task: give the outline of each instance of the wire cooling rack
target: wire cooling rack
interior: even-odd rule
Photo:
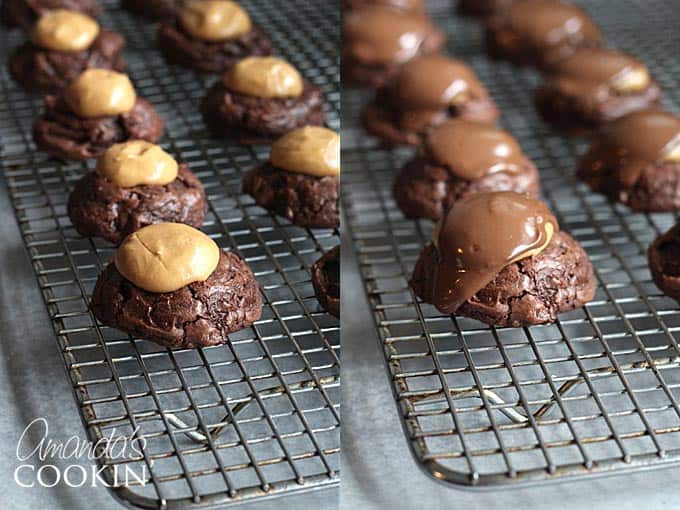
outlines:
[[[470,319],[443,315],[430,305],[418,302],[407,283],[422,246],[431,238],[432,222],[405,219],[393,201],[391,189],[394,175],[414,151],[402,148],[388,150],[365,138],[357,124],[358,112],[368,98],[365,93],[350,90],[343,94],[343,197],[348,229],[354,246],[405,431],[416,460],[438,480],[467,485],[504,485],[659,466],[680,461],[680,347],[677,340],[680,329],[680,306],[656,289],[647,267],[646,246],[676,221],[670,214],[633,214],[625,206],[613,205],[575,180],[575,164],[587,146],[584,139],[566,139],[542,124],[534,110],[532,95],[540,80],[537,72],[486,59],[483,49],[483,32],[477,23],[455,17],[449,1],[430,4],[431,14],[450,36],[449,53],[469,62],[489,89],[503,113],[502,124],[516,136],[526,152],[540,168],[545,197],[562,226],[584,245],[595,267],[598,286],[596,299],[583,309],[561,315],[554,325],[518,329],[490,327]],[[609,44],[637,54],[648,64],[665,91],[665,106],[677,112],[680,105],[680,66],[675,55],[680,44],[678,3],[665,0],[580,1],[603,29]]]
[[[185,69],[167,66],[155,48],[155,27],[118,10],[115,3],[107,2],[102,24],[126,35],[128,68],[139,93],[153,102],[166,120],[165,146],[180,160],[187,162],[204,184],[209,198],[209,213],[203,228],[220,246],[237,251],[249,263],[261,285],[264,305],[262,319],[252,327],[231,335],[228,345],[192,350],[169,350],[98,325],[88,309],[89,295],[103,266],[112,258],[113,248],[105,242],[81,238],[71,226],[64,208],[69,192],[88,166],[80,163],[61,164],[36,151],[29,132],[42,101],[23,92],[11,81],[5,66],[9,50],[21,42],[21,34],[1,32],[3,68],[0,72],[0,135],[2,143],[1,167],[23,237],[49,311],[81,416],[90,438],[139,436],[147,440],[142,455],[99,459],[109,484],[116,464],[121,482],[126,471],[140,475],[146,467],[147,483],[113,487],[116,496],[131,505],[147,508],[204,507],[307,490],[338,484],[339,454],[339,322],[319,308],[310,279],[310,265],[339,241],[337,230],[303,230],[259,208],[250,197],[241,194],[241,176],[268,155],[267,147],[243,148],[208,137],[196,106],[216,76],[200,76]],[[325,90],[329,127],[339,129],[338,12],[332,2],[313,3],[303,0],[254,0],[243,2],[255,20],[269,32],[278,51],[295,64],[305,76]]]

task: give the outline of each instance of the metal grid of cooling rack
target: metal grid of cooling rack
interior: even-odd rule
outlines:
[[[407,283],[422,246],[431,238],[432,222],[404,219],[391,195],[392,178],[413,152],[405,148],[387,149],[364,137],[357,123],[358,114],[367,94],[348,90],[343,95],[343,198],[348,230],[354,246],[405,431],[416,460],[438,480],[473,486],[506,485],[653,467],[680,461],[680,345],[680,306],[655,288],[647,268],[646,247],[658,234],[671,226],[676,219],[670,214],[635,214],[592,193],[573,178],[576,161],[587,145],[584,139],[566,139],[541,123],[533,108],[532,93],[541,79],[535,72],[488,60],[484,55],[482,30],[475,22],[454,17],[449,1],[430,4],[432,16],[452,38],[448,52],[469,62],[489,89],[503,113],[502,125],[513,133],[541,170],[545,198],[563,227],[582,243],[595,267],[598,288],[595,300],[583,309],[561,315],[557,324],[519,329],[489,327],[470,319],[442,315],[432,306],[418,302]],[[666,0],[621,0],[614,5],[604,0],[580,1],[603,29],[610,44],[640,55],[665,89],[665,106],[677,112],[680,107],[680,66],[675,57],[679,45],[677,4]]]
[[[250,328],[231,335],[227,345],[193,350],[170,350],[98,325],[88,310],[89,296],[101,268],[112,258],[113,248],[104,242],[80,238],[70,224],[65,209],[68,192],[87,168],[87,164],[55,162],[36,151],[30,135],[31,123],[40,109],[40,100],[23,92],[11,81],[4,64],[0,76],[0,135],[2,142],[1,171],[10,193],[20,228],[51,318],[84,425],[92,441],[112,435],[143,437],[147,442],[141,456],[99,460],[110,483],[114,464],[122,474],[126,468],[139,475],[145,466],[148,483],[113,488],[115,496],[136,507],[204,507],[309,490],[338,484],[339,454],[339,322],[319,308],[310,279],[310,265],[339,241],[337,230],[302,230],[256,206],[251,198],[240,193],[242,174],[268,155],[267,147],[243,148],[209,138],[197,110],[199,100],[215,78],[166,65],[154,47],[155,27],[118,10],[113,2],[107,2],[102,24],[126,35],[128,68],[139,93],[153,102],[167,122],[164,144],[179,160],[187,162],[204,184],[209,200],[209,213],[203,228],[220,246],[237,251],[251,266],[263,290],[263,318]],[[294,63],[305,76],[325,90],[329,127],[339,129],[338,13],[333,3],[313,4],[304,0],[243,1],[254,19],[271,34],[278,52]],[[3,31],[0,38],[4,56],[22,40],[20,34]]]

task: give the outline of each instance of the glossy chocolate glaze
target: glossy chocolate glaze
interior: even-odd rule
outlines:
[[[464,103],[472,99],[479,99],[489,97],[487,92],[470,67],[461,61],[449,58],[442,55],[429,55],[413,59],[403,66],[391,86],[392,103],[401,111],[400,124],[403,129],[417,131],[435,122],[438,116],[445,116],[448,105]]]
[[[433,234],[433,242],[437,250],[438,258],[435,274],[435,284],[432,295],[432,302],[442,313],[453,313],[466,301],[493,280],[503,268],[515,262],[538,254],[546,247],[559,227],[555,218],[544,203],[528,196],[512,192],[491,192],[471,195],[456,203],[437,225]]]
[[[582,97],[588,100],[604,100],[610,90],[637,92],[632,81],[636,80],[639,86],[637,91],[645,89],[649,84],[649,77],[646,67],[642,62],[626,53],[599,48],[579,48],[571,55],[556,65],[552,71],[554,83],[559,89],[570,95]],[[645,83],[634,76],[641,73],[647,78]]]
[[[589,17],[579,8],[564,2],[553,0],[524,0],[513,4],[507,11],[508,23],[525,37],[530,39],[536,46],[556,46],[566,40],[573,41],[590,38],[595,39],[601,36],[600,32]]]
[[[618,178],[622,184],[630,186],[636,183],[644,168],[649,164],[662,163],[673,153],[677,152],[680,145],[680,117],[668,112],[658,111],[643,111],[633,113],[621,118],[606,129],[596,143],[601,144],[600,157],[602,158],[601,165],[594,165],[604,168],[616,168],[618,172]]]
[[[527,160],[516,140],[508,132],[491,125],[459,119],[451,119],[438,126],[428,133],[425,143],[425,149],[431,159],[436,163],[447,166],[454,175],[466,181],[475,181],[489,174],[500,172],[512,173],[520,171],[526,164]]]
[[[417,55],[424,40],[435,29],[427,17],[379,5],[368,5],[345,14],[343,25],[343,41],[345,52],[358,60],[367,64],[400,64],[409,60]]]

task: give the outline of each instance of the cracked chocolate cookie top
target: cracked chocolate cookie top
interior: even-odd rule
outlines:
[[[434,276],[433,303],[443,313],[453,313],[467,300],[492,281],[503,268],[515,262],[535,255],[543,251],[559,228],[558,222],[544,203],[528,196],[512,192],[489,192],[470,195],[455,204],[436,226],[433,235],[433,244],[438,254]]]

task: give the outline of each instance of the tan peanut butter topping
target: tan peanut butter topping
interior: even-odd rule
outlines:
[[[303,79],[297,70],[290,63],[275,57],[249,57],[241,60],[227,70],[223,77],[223,84],[230,90],[252,96],[267,98],[287,98],[300,96],[303,90]]]
[[[433,241],[438,253],[432,302],[442,313],[454,313],[460,306],[488,284],[507,266],[517,261],[537,255],[543,251],[559,228],[557,221],[544,203],[528,196],[512,192],[484,192],[470,195],[457,202],[440,221],[433,235]]]
[[[599,153],[603,159],[596,164],[596,168],[614,168],[621,183],[629,185],[633,185],[638,179],[645,167],[651,164],[680,163],[680,117],[668,112],[650,110],[632,113],[625,116],[612,123],[596,141],[600,146]]]
[[[100,27],[96,20],[80,12],[63,9],[55,9],[48,12],[39,18],[33,28],[31,35],[32,42],[37,46],[50,50],[65,52],[78,52],[89,48],[100,32]]]
[[[438,126],[428,133],[425,142],[425,151],[432,160],[438,164],[447,166],[454,175],[466,181],[476,181],[487,175],[499,172],[511,173],[520,171],[527,161],[517,141],[508,133],[494,126],[477,122],[458,119],[451,119]]]
[[[336,176],[340,174],[340,138],[338,134],[331,130],[322,127],[308,126],[290,132],[280,138],[271,146],[270,161],[273,166],[292,172],[305,174],[317,177]]]
[[[251,30],[251,21],[247,12],[236,2],[224,0],[195,0],[186,4],[179,16],[180,22],[185,31],[197,39],[214,42],[238,38]]]
[[[110,146],[98,160],[95,171],[101,176],[121,187],[126,188],[142,185],[157,185],[161,186],[171,183],[176,179],[178,172],[178,164],[174,158],[159,146],[143,140],[134,140]]]
[[[599,48],[581,48],[555,66],[553,72],[555,84],[562,90],[571,95],[589,98],[595,100],[608,93],[609,88],[621,93],[634,93],[643,91],[650,85],[651,79],[647,68],[640,60],[621,52]]]
[[[173,292],[195,282],[205,281],[215,270],[220,258],[220,249],[212,239],[200,231],[185,224],[173,223],[161,223],[145,227],[127,236],[115,253],[114,264],[123,277],[142,289],[155,293]]]
[[[515,33],[520,38],[527,44],[535,48],[540,48],[545,51],[562,46],[575,46],[585,41],[601,41],[602,37],[600,30],[582,9],[565,2],[553,0],[523,0],[512,4],[506,12],[504,20]]]
[[[400,125],[403,129],[418,131],[426,127],[449,106],[463,104],[470,100],[488,97],[487,92],[470,67],[461,61],[449,58],[442,55],[429,55],[416,58],[403,65],[391,86],[391,100],[400,112]]]
[[[343,24],[343,43],[347,52],[353,57],[362,62],[369,64],[397,64],[405,62],[417,55],[424,40],[435,29],[431,23],[426,17],[397,9],[378,5],[368,5],[345,14]]]
[[[136,93],[132,84],[127,75],[110,70],[98,69],[89,69],[80,74],[74,81],[67,86],[64,92],[64,99],[73,112],[83,118],[93,118],[107,116],[113,116],[129,112],[134,106],[136,102]]]

